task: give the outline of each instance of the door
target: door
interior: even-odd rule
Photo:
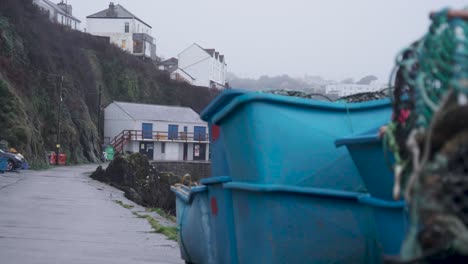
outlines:
[[[152,139],[153,125],[152,123],[142,123],[142,138],[145,139]]]
[[[140,153],[147,156],[149,160],[153,160],[154,158],[154,143],[152,142],[140,142],[140,146],[139,151]]]
[[[194,141],[206,141],[206,127],[199,126],[195,126],[194,129]]]
[[[193,159],[196,160],[206,160],[206,144],[194,144],[193,149]]]

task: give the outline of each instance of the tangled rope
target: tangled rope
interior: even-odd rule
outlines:
[[[440,261],[457,261],[468,262],[468,84],[468,10],[454,11],[445,9],[431,15],[432,23],[427,34],[421,39],[402,51],[397,57],[395,69],[392,74],[390,82],[392,86],[393,116],[385,134],[385,144],[394,154],[396,162],[394,169],[395,175],[394,198],[398,199],[402,193],[411,208],[411,228],[403,248],[402,255],[404,261],[422,263],[440,263]]]

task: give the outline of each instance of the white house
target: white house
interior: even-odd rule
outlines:
[[[199,86],[219,88],[220,89],[225,88],[226,82],[227,65],[226,63],[225,56],[221,54],[214,49],[205,49],[195,43],[190,46],[178,54],[178,67],[181,71],[178,73],[182,75],[185,74],[193,78],[192,84]],[[187,79],[187,76],[183,77]]]
[[[67,4],[62,1],[60,3],[56,4],[48,0],[33,0],[33,2],[42,12],[46,13],[51,21],[64,25],[79,31],[81,22],[80,20],[73,16],[73,12],[72,6]]]
[[[109,8],[89,16],[87,16],[87,32],[93,35],[108,37],[110,42],[118,46],[122,49],[134,55],[156,60],[156,47],[155,40],[152,36],[152,27],[119,4],[115,5],[111,1]]]
[[[388,87],[386,86],[388,85],[380,84],[370,84],[366,85],[358,84],[345,84],[339,83],[341,84],[331,84],[326,86],[325,89],[326,94],[333,94],[337,95],[341,97],[347,96],[360,93],[371,92],[375,92],[380,91]]]
[[[104,129],[104,135],[114,147],[117,152],[139,152],[148,156],[149,160],[196,160],[203,161],[209,159],[209,142],[208,127],[207,123],[201,120],[198,114],[188,107],[183,107],[143,104],[120,102],[114,102],[105,108]]]

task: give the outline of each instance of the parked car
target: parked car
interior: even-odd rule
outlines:
[[[25,162],[24,158],[23,158],[17,154],[6,152],[2,150],[0,150],[0,157],[9,159],[8,160],[7,165],[7,171],[11,171],[13,170],[22,168],[24,162]]]

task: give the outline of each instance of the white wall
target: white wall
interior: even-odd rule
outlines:
[[[189,74],[197,80],[192,81],[194,85],[209,87],[209,81],[212,70],[211,57],[208,53],[197,45],[193,44],[178,55],[178,66]]]
[[[88,30],[87,31],[92,34],[97,33],[125,33],[125,23],[129,23],[129,33],[133,33],[132,30],[134,27],[134,19],[117,19],[91,18],[87,18],[87,26]]]
[[[116,105],[112,102],[104,111],[104,137],[108,137],[112,140],[116,136],[123,130],[130,130],[135,129],[136,121],[130,117]],[[141,123],[139,128],[141,130]]]
[[[88,28],[87,30],[90,34],[100,36],[109,37],[112,44],[114,44],[130,53],[133,53],[133,33],[145,33],[151,36],[151,28],[147,26],[139,21],[135,19],[119,19],[97,18],[87,18],[87,24]],[[151,46],[147,44],[145,48],[145,53],[149,58],[151,55]],[[129,23],[129,31],[127,34],[125,31],[125,23]],[[124,40],[126,44],[124,48],[122,45]]]
[[[194,133],[194,127],[197,126],[202,126],[206,127],[206,133],[209,133],[208,126],[206,122],[196,123],[173,122],[161,121],[139,120],[138,120],[135,124],[136,130],[142,130],[142,123],[149,123],[153,124],[153,131],[168,132],[168,126],[171,125],[178,125],[178,132],[184,132],[184,126],[187,126],[188,131],[186,132],[190,133]]]
[[[149,27],[143,23],[136,19],[133,19],[133,28],[131,28],[133,34],[134,33],[145,33],[149,35],[152,35],[152,31],[150,27]]]
[[[187,160],[192,161],[193,159],[193,145],[194,145],[193,143],[189,143],[188,146],[188,156]]]
[[[145,41],[145,48],[144,52],[146,56],[151,57],[151,43],[147,41]]]
[[[209,87],[210,85],[211,74],[212,68],[211,70],[212,64],[210,60],[210,57],[206,58],[208,59],[203,60],[198,63],[197,63],[182,69],[192,76],[192,77],[196,79],[192,81],[193,84],[199,86]]]
[[[141,142],[137,141],[131,141],[129,142],[125,145],[123,150],[124,152],[129,151],[133,153],[138,153],[139,151],[139,143]]]
[[[221,62],[219,57],[219,55],[217,59],[216,56],[211,56],[203,49],[197,45],[193,44],[178,55],[179,63],[179,68],[182,69],[196,79],[193,82],[194,85],[209,87],[210,85],[210,81],[213,81],[219,84],[224,86],[225,82],[226,72],[226,67],[225,63]]]
[[[165,160],[167,160],[174,161],[179,160],[179,146],[181,143],[166,142],[165,153]]]
[[[191,76],[190,76],[185,72],[180,69],[178,69],[174,71],[170,74],[172,80],[178,80],[180,81],[181,79],[190,84],[193,84],[194,81]]]

